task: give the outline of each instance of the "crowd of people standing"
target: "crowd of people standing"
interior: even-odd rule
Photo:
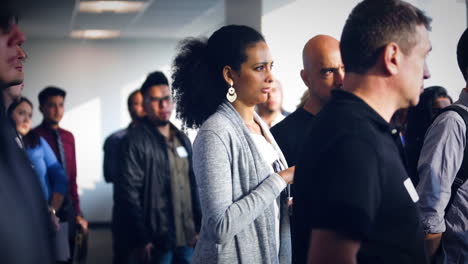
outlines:
[[[219,28],[208,38],[188,38],[181,41],[172,65],[171,82],[161,70],[150,73],[139,89],[128,95],[128,108],[132,121],[127,127],[109,135],[104,144],[104,177],[113,187],[112,233],[115,264],[148,263],[260,263],[269,264],[308,263],[468,263],[468,153],[466,149],[468,118],[468,88],[464,87],[454,104],[444,87],[435,86],[424,89],[424,80],[431,77],[426,58],[432,49],[429,35],[432,20],[424,12],[402,0],[362,0],[351,12],[345,23],[340,40],[327,35],[317,35],[308,40],[302,51],[303,67],[299,75],[308,89],[301,103],[292,114],[282,109],[282,97],[287,88],[273,76],[273,56],[263,35],[253,28],[242,25],[229,25]],[[81,211],[77,185],[75,140],[73,134],[59,126],[64,114],[66,90],[50,85],[38,94],[38,105],[44,120],[36,128],[32,127],[33,102],[21,95],[24,77],[22,65],[26,55],[21,46],[26,37],[17,24],[17,17],[7,4],[0,4],[0,84],[2,88],[0,104],[0,203],[8,214],[0,214],[0,262],[5,263],[71,263],[76,260],[80,246],[76,235],[87,235],[88,224]],[[468,30],[464,31],[454,53],[464,79],[468,77]],[[184,132],[185,127],[198,129],[193,145]],[[174,108],[184,129],[176,127],[170,120]]]

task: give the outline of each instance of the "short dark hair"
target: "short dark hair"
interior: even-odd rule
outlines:
[[[11,2],[8,0],[2,0],[0,4],[0,30],[4,32],[8,32],[12,24],[17,23],[18,21],[18,15],[17,11],[13,8]]]
[[[457,48],[457,59],[459,67],[462,73],[465,80],[466,81],[467,81],[468,55],[468,27],[463,33],[458,43]]]
[[[52,86],[48,86],[41,91],[38,96],[39,104],[39,105],[43,105],[47,102],[48,98],[55,96],[60,96],[64,98],[66,97],[66,92],[62,89],[58,87]]]
[[[132,104],[132,100],[135,95],[139,93],[141,93],[140,89],[137,89],[135,90],[128,96],[127,101],[127,106],[130,111],[130,108]]]
[[[380,54],[388,43],[392,42],[396,42],[400,47],[404,53],[408,54],[416,43],[415,34],[417,25],[423,25],[430,31],[431,18],[427,17],[421,10],[406,2],[399,0],[364,0],[355,7],[347,19],[341,37],[340,48],[342,57],[346,72],[352,72],[360,74],[366,73],[369,69],[375,65]]]
[[[222,70],[226,66],[230,66],[234,71],[238,71],[242,63],[247,60],[246,50],[249,46],[261,41],[265,41],[264,37],[254,29],[246,26],[238,25],[229,25],[221,28],[212,34],[208,40],[204,38],[188,38],[182,41],[179,45],[179,52],[174,61],[172,68],[173,72],[172,77],[173,81],[172,86],[175,102],[177,105],[177,117],[180,118],[185,126],[195,128],[200,126],[209,116],[215,112],[218,107],[225,99],[229,86],[224,79]]]
[[[152,86],[161,85],[169,85],[167,77],[160,71],[156,71],[149,74],[144,82],[141,87],[140,90],[144,97]]]

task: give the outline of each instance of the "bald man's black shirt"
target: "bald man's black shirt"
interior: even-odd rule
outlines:
[[[400,153],[396,143],[399,139],[397,131],[361,99],[351,93],[343,91],[333,91],[331,100],[316,117],[312,125],[298,161],[294,181],[295,187],[293,218],[296,237],[293,242],[293,263],[306,263],[311,229],[318,229],[332,231],[348,239],[360,241],[361,247],[357,255],[358,263],[374,263],[383,264],[387,263],[410,264],[427,263],[424,245],[424,237],[416,205],[417,197],[409,179]]]
[[[308,128],[314,119],[314,115],[305,110],[304,108],[300,107],[292,113],[287,116],[280,122],[274,126],[270,130],[282,152],[289,166],[293,166],[297,164],[298,153],[300,146],[305,143]]]

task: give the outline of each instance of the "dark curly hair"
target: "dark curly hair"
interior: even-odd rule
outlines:
[[[174,61],[172,68],[173,73],[172,76],[173,81],[172,85],[172,89],[174,100],[177,106],[177,117],[180,118],[186,127],[195,128],[200,127],[205,120],[216,111],[218,107],[224,100],[229,87],[223,77],[223,68],[228,65],[235,71],[239,70],[242,63],[247,60],[246,49],[251,45],[261,41],[265,41],[263,36],[254,29],[246,26],[236,25],[229,25],[221,28],[212,34],[208,40],[204,38],[188,38],[182,41],[179,45],[179,52]]]
[[[428,17],[419,9],[406,2],[399,0],[364,0],[355,7],[347,19],[341,36],[340,47],[342,57],[346,73],[352,72],[360,74],[366,73],[370,68],[374,66],[380,54],[388,43],[395,41],[406,55],[416,45],[415,34],[417,25],[424,25],[429,31],[431,19]]]

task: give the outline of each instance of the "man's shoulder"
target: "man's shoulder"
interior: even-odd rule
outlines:
[[[451,110],[445,110],[436,117],[429,128],[427,133],[435,133],[437,134],[442,133],[446,133],[446,131],[459,130],[466,131],[466,126],[465,122],[463,118],[460,114],[455,111]],[[460,105],[464,110],[468,111],[468,108],[462,105]]]
[[[305,110],[301,108],[298,108],[293,112],[284,118],[284,119],[274,126],[271,129],[272,132],[278,132],[281,130],[287,129],[291,129],[291,126],[295,126],[299,125],[301,126],[305,125],[304,122],[311,121],[314,119],[314,115],[313,115]]]
[[[107,137],[104,143],[104,150],[109,149],[107,148],[112,148],[122,142],[125,137],[127,134],[127,128],[123,128],[113,133]],[[112,149],[111,151],[113,151]]]
[[[62,135],[72,136],[73,138],[73,134],[72,132],[61,127],[58,128],[58,129]]]
[[[149,128],[145,126],[146,125],[142,123],[138,123],[137,125],[130,127],[127,130],[126,135],[124,138],[124,140],[131,142],[132,141],[136,141],[140,140],[145,137],[145,135],[151,134]]]
[[[67,130],[60,127],[58,129],[60,133],[61,137],[64,142],[68,142],[67,141],[74,145],[75,143],[75,139],[73,133]]]
[[[154,141],[159,142],[164,141],[164,136],[156,129],[147,122],[140,122],[135,125],[128,128],[126,134],[121,140],[126,143],[123,144],[127,144],[139,146],[150,144],[154,145]]]
[[[334,134],[338,132],[349,133],[347,132],[359,131],[363,132],[371,129],[373,121],[356,108],[353,112],[353,107],[348,104],[335,104],[333,105],[327,105],[317,116],[314,121],[314,127],[321,127],[330,130],[330,129],[335,131]]]
[[[381,146],[381,132],[380,128],[377,128],[372,119],[360,114],[358,110],[357,112],[349,111],[349,106],[341,106],[337,105],[336,107],[325,107],[316,117],[308,129],[307,139],[305,143],[310,150],[315,153],[319,149],[321,150],[317,152],[346,148],[350,145],[361,144],[375,150]]]
[[[314,115],[303,108],[297,108],[296,110],[285,117],[280,123],[284,121],[287,122],[297,122],[297,120],[309,119],[313,119],[315,117]]]
[[[127,128],[123,128],[116,131],[111,134],[106,138],[105,143],[106,144],[114,142],[119,141],[128,133]]]
[[[118,138],[116,139],[124,137],[127,133],[127,128],[124,128],[120,129],[111,134],[108,138]]]
[[[462,115],[455,110],[454,111],[454,107],[458,107],[461,111],[465,111],[468,115],[468,107],[464,105],[456,103],[443,110],[442,108],[442,112],[435,118],[433,123],[437,123],[451,121],[464,122]]]

